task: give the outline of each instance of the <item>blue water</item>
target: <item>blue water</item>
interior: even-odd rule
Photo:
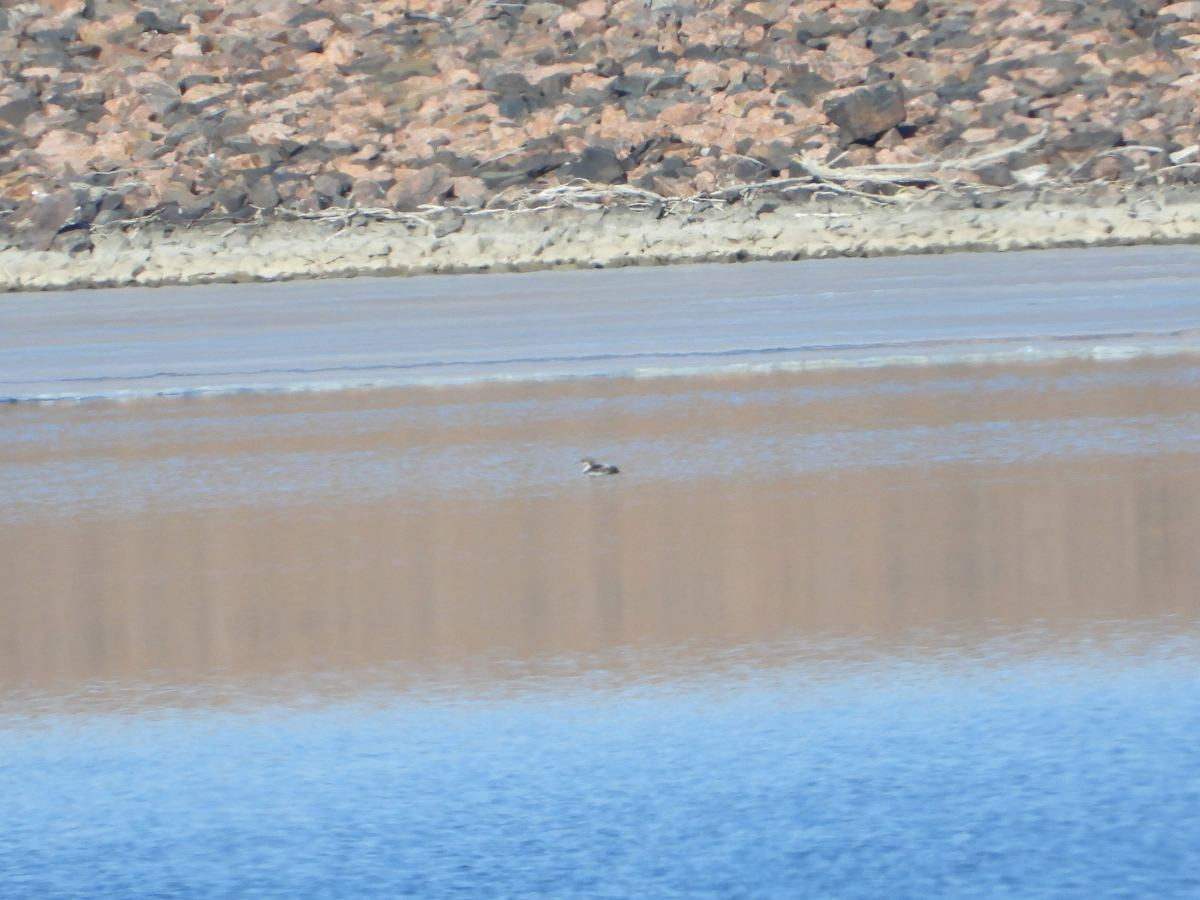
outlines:
[[[1200,671],[1193,644],[1178,642],[1125,655],[1118,645],[1062,655],[984,659],[977,650],[934,661],[901,655],[864,664],[789,664],[596,686],[577,679],[521,681],[495,687],[241,703],[234,708],[163,706],[148,711],[11,713],[0,727],[0,896],[18,898],[392,898],[396,897],[779,898],[1192,898],[1200,894]]]
[[[1183,358],[1171,362],[1044,367],[955,368],[904,375],[708,380],[503,390],[285,398],[7,407],[0,412],[0,524],[19,599],[0,604],[23,655],[0,693],[0,900],[199,898],[841,898],[867,900],[1200,898],[1200,639],[1195,592],[1194,486],[1200,433],[1200,367]],[[428,571],[465,568],[505,545],[532,586],[501,604],[493,582],[481,579],[481,606],[449,603],[465,617],[513,618],[542,644],[493,625],[498,665],[400,677],[376,656],[324,668],[305,648],[354,648],[354,622],[399,645],[428,634],[454,649],[454,630],[416,601],[407,615],[403,592],[447,587],[388,569],[393,552],[320,539],[340,528],[354,538],[392,519],[355,519],[367,499],[385,504],[400,536],[429,530],[453,551]],[[707,548],[775,581],[694,563],[682,577],[632,551],[578,570],[578,597],[549,593],[572,545],[542,537],[528,516],[583,497],[616,504],[626,496],[629,520],[658,514],[646,497],[684,498],[659,518],[668,532],[692,515]],[[832,509],[840,478],[882,498],[883,512],[862,526],[888,537],[821,549],[829,566],[805,563],[807,548],[763,528],[761,553],[738,552],[736,528],[762,524],[729,499],[773,483],[782,503],[751,511],[781,530]],[[222,516],[263,508],[334,523],[314,532],[314,595],[345,603],[306,602],[292,576],[294,544],[272,544],[282,526],[219,531]],[[530,545],[409,523],[405,503],[468,496],[485,512],[517,498],[496,529],[530,529]],[[773,632],[773,622],[859,620],[785,614],[822,605],[862,606],[861,646]],[[595,657],[532,661],[520,647],[590,647],[588,621],[628,621]],[[172,545],[199,528],[141,540],[166,511],[191,511],[217,535],[198,548]],[[923,598],[912,561],[959,572],[964,596]],[[1085,487],[1006,507],[1005,484],[1036,492],[1053,477]],[[1078,548],[1112,547],[1112,577],[1101,584],[1069,566],[1096,557]],[[932,484],[954,466],[959,489],[884,497],[898,479]],[[621,463],[620,479],[584,479],[575,461],[587,452]],[[188,670],[189,660],[240,660],[238,672]],[[551,615],[589,603],[585,589],[610,576],[589,615]],[[1019,609],[998,608],[1023,584],[1043,591]],[[199,592],[179,600],[193,570],[228,607]],[[163,663],[156,640],[187,657]],[[63,555],[37,555],[39,534]],[[945,634],[966,622],[979,627],[960,639]],[[379,588],[358,569],[376,560]],[[861,565],[862,584],[838,576]]]

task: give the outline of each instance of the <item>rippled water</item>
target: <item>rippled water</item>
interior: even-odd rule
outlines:
[[[1200,364],[1176,360],[559,383],[5,407],[0,419],[0,897],[206,897],[1197,897],[1200,888]],[[619,463],[621,476],[588,480],[575,464],[586,453]]]

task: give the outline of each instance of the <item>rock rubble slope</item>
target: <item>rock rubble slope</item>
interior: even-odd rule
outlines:
[[[1169,199],[1200,177],[1200,3],[1150,0],[802,0],[583,0],[558,3],[480,0],[180,0],[157,5],[119,0],[48,0],[0,7],[0,250],[90,255],[100,235],[137,227],[361,216],[457,231],[445,217],[563,205],[695,212],[716,205],[804,202],[816,195],[886,205],[939,193],[985,208],[1050,190],[1090,196],[1153,189]]]

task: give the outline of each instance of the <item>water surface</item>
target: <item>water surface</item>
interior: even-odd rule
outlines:
[[[0,423],[0,895],[19,897],[1078,897],[1195,897],[1200,890],[1200,644],[1200,363],[1180,359],[599,380],[4,406]],[[620,476],[588,480],[575,463],[587,454],[620,464]]]

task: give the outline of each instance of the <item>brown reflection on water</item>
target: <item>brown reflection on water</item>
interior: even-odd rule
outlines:
[[[1053,620],[1136,619],[1170,613],[1196,616],[1200,578],[1200,468],[1194,455],[1182,454],[995,465],[848,469],[829,474],[677,481],[613,477],[528,496],[420,496],[364,504],[336,495],[277,508],[232,504],[214,509],[68,517],[57,511],[1,529],[0,683],[32,685],[215,670],[248,676],[300,668],[469,659],[482,653],[519,658],[598,652],[621,646],[736,645],[755,640],[828,634],[892,637],[914,628],[967,630]],[[888,416],[925,422],[962,416],[918,396],[892,401]],[[697,409],[687,426],[712,432],[754,412]],[[877,401],[861,412],[865,428],[878,413]],[[1030,407],[1054,409],[1054,399],[1032,397]],[[1121,408],[1129,399],[1107,397],[1093,401]],[[289,397],[280,404],[335,403]]]

